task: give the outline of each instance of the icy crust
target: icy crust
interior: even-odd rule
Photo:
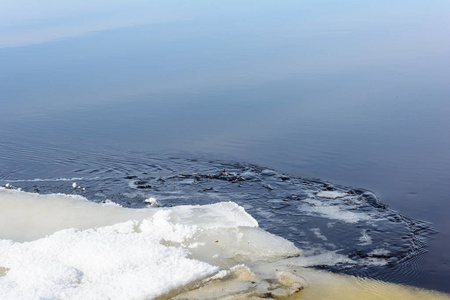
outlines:
[[[224,202],[208,205],[178,206],[177,207],[156,209],[152,208],[142,209],[135,209],[125,208],[117,204],[113,204],[109,201],[103,204],[94,203],[79,195],[52,194],[44,195],[23,192],[0,187],[0,238],[12,239],[18,241],[28,241],[51,234],[58,230],[74,227],[80,229],[85,229],[109,225],[130,220],[140,220],[151,217],[155,220],[161,220],[163,214],[167,220],[173,224],[179,224],[191,225],[196,228],[236,227],[240,226],[253,227],[258,227],[258,222],[241,207],[234,202]]]
[[[227,270],[242,262],[275,261],[285,257],[298,255],[300,251],[290,242],[259,229],[256,221],[241,207],[231,202],[200,206],[184,206],[160,209],[129,209],[118,206],[95,204],[79,196],[57,195],[39,195],[0,188],[0,290],[2,299],[151,299],[177,290],[194,286],[197,282],[222,270]],[[24,230],[31,232],[23,235]]]

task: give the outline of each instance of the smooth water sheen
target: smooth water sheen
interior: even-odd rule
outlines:
[[[0,9],[0,186],[10,183],[13,187],[40,193],[73,193],[73,181],[85,188],[84,197],[95,202],[111,200],[127,207],[140,208],[151,204],[154,198],[163,206],[212,203],[232,200],[248,210],[263,229],[288,239],[304,250],[306,255],[328,255],[342,258],[341,263],[312,264],[319,268],[450,292],[450,224],[448,220],[450,189],[450,87],[448,83],[450,72],[449,1],[379,1],[375,2],[333,1],[239,1],[186,3],[181,1],[117,1],[113,3],[66,1],[62,2],[2,1]],[[265,169],[276,171],[271,175],[263,173]]]

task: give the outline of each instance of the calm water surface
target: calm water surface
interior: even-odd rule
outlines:
[[[428,252],[403,267],[416,275],[394,281],[450,292],[450,222],[448,216],[450,205],[450,67],[450,3],[446,1],[283,1],[226,1],[222,3],[199,1],[191,4],[179,1],[92,2],[86,5],[71,1],[63,2],[3,1],[0,8],[0,180],[36,178],[63,174],[78,162],[84,169],[95,153],[129,153],[133,151],[154,155],[171,152],[263,165],[298,176],[319,178],[344,185],[369,189],[391,208],[415,218],[431,222],[438,233],[428,241]]]

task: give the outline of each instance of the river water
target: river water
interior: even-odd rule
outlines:
[[[64,4],[5,1],[0,11],[0,186],[8,183],[29,191],[70,193],[72,181],[56,180],[78,178],[88,188],[86,196],[93,201],[111,198],[126,206],[137,207],[143,204],[144,195],[120,196],[137,190],[163,198],[170,189],[180,191],[190,199],[175,197],[176,201],[161,201],[161,205],[214,202],[210,188],[222,199],[229,197],[244,207],[259,221],[262,228],[285,237],[310,251],[336,251],[359,262],[355,265],[318,266],[327,269],[449,292],[450,268],[450,225],[447,215],[450,204],[450,86],[448,80],[450,73],[449,3],[445,1],[385,1],[357,3],[350,1],[274,1],[210,3],[202,0],[192,4],[174,1],[148,3],[144,1],[82,4],[68,0]],[[355,196],[371,190],[387,208],[363,207],[339,200],[332,204],[347,212],[362,211],[385,222],[357,224],[322,215],[297,214],[307,209],[301,201],[303,192],[341,191]],[[391,255],[378,255],[387,262],[376,266],[359,263],[384,240],[390,243]],[[216,182],[223,169],[231,176],[253,171],[252,180],[243,182],[241,201],[233,178]],[[155,182],[160,176],[167,184],[155,191]],[[273,220],[281,215],[287,216],[279,227]],[[401,219],[400,225],[392,221],[393,215]],[[306,228],[297,234],[292,228]],[[338,233],[346,237],[343,242]]]

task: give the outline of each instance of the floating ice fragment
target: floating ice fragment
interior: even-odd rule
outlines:
[[[313,228],[309,229],[309,230],[314,233],[316,237],[325,241],[327,241],[327,237],[322,234],[320,228]]]
[[[334,199],[337,198],[341,198],[347,196],[348,194],[344,192],[334,191],[322,191],[318,193],[317,194],[318,197]]]
[[[263,184],[264,187],[271,191],[271,190],[275,189],[269,184]]]
[[[108,199],[106,199],[103,203],[102,201],[102,205],[105,206],[109,205],[118,207],[122,207],[123,206],[119,204]]]
[[[370,256],[385,256],[389,255],[390,251],[386,249],[381,248],[377,248],[367,254]]]
[[[191,185],[195,183],[195,181],[196,180],[192,179],[187,178],[189,179],[185,179],[181,181],[180,180],[180,184],[187,185]]]
[[[263,175],[270,176],[274,176],[278,174],[276,171],[268,169],[265,169],[261,171],[262,176]]]
[[[240,177],[241,177],[247,180],[257,178],[257,174],[254,172],[250,171],[246,171],[242,173],[241,172]]]
[[[360,243],[358,244],[362,246],[371,245],[372,243],[372,239],[368,234],[367,230],[363,230],[362,232],[362,236],[359,239]]]
[[[150,197],[146,199],[145,198],[144,202],[149,204],[149,206],[155,207],[159,207],[161,206],[157,200],[157,199],[153,197]]]

